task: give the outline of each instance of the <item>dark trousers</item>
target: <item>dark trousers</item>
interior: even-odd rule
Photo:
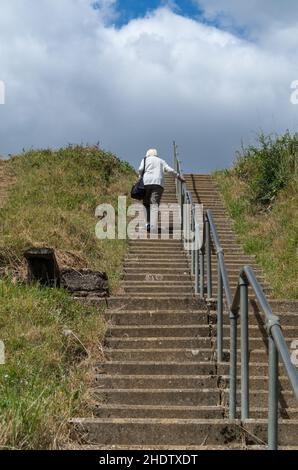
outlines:
[[[157,226],[158,218],[158,209],[164,189],[162,186],[158,185],[145,185],[145,196],[143,202],[143,204],[146,210],[146,216],[147,224],[150,224],[151,220],[151,209],[152,211],[152,215],[154,218],[154,220],[152,220],[153,224]]]

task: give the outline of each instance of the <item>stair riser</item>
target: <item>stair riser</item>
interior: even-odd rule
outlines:
[[[175,313],[170,313],[166,314],[158,313],[152,313],[152,314],[144,312],[144,313],[141,312],[138,314],[114,313],[110,315],[107,312],[106,317],[112,324],[125,326],[130,325],[165,325],[169,324],[171,321],[176,325],[180,324],[184,326],[188,324],[193,325],[197,323],[200,324],[204,321],[207,323],[208,318],[207,313],[198,315],[199,314]]]
[[[245,423],[245,428],[250,432],[247,435],[241,426],[223,421],[221,422],[201,422],[200,420],[191,422],[164,422],[148,423],[141,421],[140,423],[130,422],[125,425],[121,422],[108,422],[104,421],[100,422],[84,421],[82,420],[74,425],[76,429],[84,438],[85,442],[110,446],[115,445],[144,445],[154,445],[158,446],[167,445],[183,446],[196,445],[200,446],[204,443],[205,446],[216,445],[227,445],[232,442],[241,442],[244,434],[249,443],[255,444],[256,440],[252,436],[256,435],[264,441],[262,442],[267,442],[267,425],[258,423]],[[280,427],[279,440],[281,445],[297,445],[297,427],[289,423],[283,423]]]
[[[147,374],[152,375],[204,375],[206,374],[215,375],[215,368],[214,364],[208,363],[201,364],[193,361],[193,363],[164,363],[166,362],[158,363],[142,363],[138,362],[133,364],[122,362],[110,363],[106,362],[98,365],[96,369],[99,372],[108,374],[141,375]]]
[[[124,378],[120,376],[105,377],[100,375],[95,378],[95,386],[108,389],[134,389],[138,388],[143,389],[195,389],[199,390],[204,389],[217,389],[217,377],[210,377],[208,376],[200,378],[191,378],[184,376],[176,377],[168,376],[168,378],[159,378],[152,376],[146,376],[140,377],[130,376]]]
[[[251,338],[250,336],[249,345],[249,349],[251,350],[256,349],[260,349],[264,348],[264,350],[267,350],[268,342],[268,338],[258,339],[260,338]],[[227,349],[231,346],[229,340],[224,340],[224,348]],[[293,339],[286,339],[286,343],[290,349]],[[241,341],[239,337],[237,344],[238,344],[238,348],[240,349],[241,345]]]
[[[167,349],[176,348],[180,349],[185,348],[211,348],[211,341],[208,337],[198,339],[194,338],[180,339],[169,339],[163,338],[146,340],[145,338],[140,339],[142,340],[112,339],[107,338],[106,342],[106,346],[115,349],[134,349],[138,348],[145,349],[150,348]]]
[[[249,396],[250,396],[249,402],[252,407],[268,407],[268,392],[259,390],[257,391],[251,391]],[[283,408],[297,408],[297,401],[295,397],[288,392],[284,392],[279,395],[279,406]],[[229,399],[228,394],[226,391],[225,396],[223,403],[228,403]],[[239,392],[237,399],[237,405],[240,406],[241,402],[241,396]]]
[[[164,406],[161,408],[149,409],[143,406],[143,409],[135,408],[126,409],[120,406],[115,409],[107,409],[99,406],[93,409],[93,413],[96,417],[107,418],[141,418],[180,419],[222,419],[224,412],[221,407],[215,407],[210,410],[206,410],[202,407],[197,409],[192,407],[181,407],[181,410]]]
[[[189,327],[185,327],[184,325],[176,326],[177,327],[169,326],[152,327],[141,326],[133,329],[125,328],[111,328],[107,333],[107,339],[108,341],[110,336],[114,339],[119,338],[142,338],[149,337],[153,338],[164,337],[185,337],[189,338],[195,335],[208,337],[209,331],[209,327],[206,323],[206,325],[192,325]]]
[[[297,327],[297,317],[293,317],[292,314],[285,314],[285,313],[280,315],[280,319],[282,327],[283,326],[288,326]],[[252,315],[250,315],[250,324],[253,325],[260,325],[260,324],[256,318]],[[229,319],[224,316],[224,323],[225,325],[229,325]]]
[[[161,260],[168,260],[169,256],[168,254],[160,253],[147,253],[143,252],[145,253],[135,254],[131,253],[126,257],[125,261],[135,261],[142,262],[148,260],[148,261]],[[177,253],[171,255],[171,261],[182,261],[187,262],[186,255],[183,253]]]
[[[191,298],[184,298],[182,296],[171,299],[167,298],[146,298],[142,299],[136,298],[130,297],[132,298],[120,298],[122,297],[107,298],[105,302],[109,308],[118,308],[122,310],[129,309],[137,309],[141,311],[147,310],[170,309],[183,309],[185,310],[189,308],[199,309],[202,304],[199,299]],[[88,303],[96,305],[101,302],[97,300],[93,302],[89,301]]]
[[[184,272],[182,271],[181,273],[176,275],[172,274],[153,273],[133,274],[126,274],[125,272],[124,277],[125,281],[149,282],[153,280],[156,281],[166,282],[164,281],[171,282],[176,282],[176,283],[180,281],[184,282],[187,281],[191,283],[189,272],[182,273]]]
[[[179,351],[173,351],[165,350],[161,351],[147,350],[115,350],[111,351],[105,350],[105,356],[107,360],[112,361],[148,361],[169,362],[173,361],[188,362],[198,362],[202,361],[206,362],[211,360],[212,356],[211,351],[204,351],[200,350],[195,352],[185,350]]]
[[[250,375],[249,382],[250,390],[254,392],[257,390],[268,391],[269,385],[268,381],[268,377],[264,378],[259,376],[258,378],[252,375],[252,371],[250,369]],[[283,376],[284,377],[279,377],[279,388],[281,392],[291,392],[291,386],[287,377]],[[229,387],[229,377],[219,378],[219,381],[223,387]],[[239,376],[238,381],[238,390],[241,391],[241,380]],[[298,402],[295,407],[298,409]]]
[[[151,390],[147,391],[137,390],[112,390],[103,392],[95,389],[92,393],[94,400],[99,399],[100,402],[112,404],[139,405],[155,405],[160,406],[162,405],[169,406],[173,405],[178,406],[215,406],[219,404],[219,394],[217,390],[189,390],[185,391],[183,390],[175,391],[167,390],[161,391]]]
[[[135,268],[132,268],[126,267],[123,274],[124,276],[128,275],[129,276],[134,275],[138,276],[150,274],[156,275],[160,274],[167,275],[180,276],[182,275],[183,277],[190,274],[190,270],[188,266],[185,266],[185,269],[164,267],[147,267],[139,268],[139,266]]]
[[[190,295],[193,291],[193,288],[191,286],[187,287],[169,286],[154,286],[146,285],[144,282],[144,286],[138,287],[133,286],[131,287],[124,286],[124,291],[128,293],[141,293],[149,295],[152,293],[155,295],[159,293],[163,293],[168,294],[173,293],[171,294],[176,295],[178,289],[181,294],[189,293]]]

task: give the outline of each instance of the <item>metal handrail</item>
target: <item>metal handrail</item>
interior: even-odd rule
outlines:
[[[181,224],[185,238],[191,239],[190,232],[194,233],[195,241],[195,249],[191,249],[191,271],[195,278],[195,293],[199,294],[201,298],[205,298],[205,288],[204,257],[207,256],[207,300],[212,298],[211,233],[217,257],[217,360],[220,364],[223,360],[223,317],[224,307],[223,296],[225,296],[230,322],[230,362],[229,375],[230,379],[229,390],[229,419],[236,420],[237,402],[237,323],[240,311],[241,329],[241,420],[249,419],[249,338],[248,315],[249,306],[248,287],[251,287],[264,315],[269,347],[269,386],[268,409],[268,449],[275,450],[278,446],[278,356],[280,355],[292,388],[298,402],[298,373],[291,360],[290,354],[281,327],[279,317],[274,315],[262,289],[251,267],[244,265],[239,274],[239,281],[233,298],[224,257],[224,251],[221,244],[211,210],[206,211],[204,219],[204,241],[199,250],[197,244],[199,227],[195,215],[192,193],[187,190],[186,184],[177,184],[177,194],[181,209]],[[183,206],[184,202],[190,205],[191,222],[186,224],[183,216]],[[174,163],[176,171],[182,174],[180,165],[177,156],[177,148],[174,142]],[[184,230],[187,225],[186,234]]]
[[[260,306],[265,316],[265,322],[269,345],[269,388],[268,411],[268,446],[271,451],[278,448],[278,355],[280,354],[293,391],[298,401],[298,375],[295,367],[292,363],[289,351],[281,329],[279,317],[274,315],[262,289],[251,267],[244,265],[239,274],[239,281],[233,298],[232,298],[228,275],[226,270],[223,252],[215,225],[213,220],[212,211],[208,210],[206,214],[206,222],[210,227],[217,255],[218,265],[217,319],[217,360],[221,363],[223,356],[223,296],[222,285],[224,289],[230,320],[230,366],[229,415],[230,419],[236,419],[237,373],[237,321],[240,310],[241,334],[241,420],[249,419],[249,338],[248,315],[248,287],[251,287]]]
[[[278,355],[280,355],[294,393],[298,402],[298,375],[296,369],[291,360],[290,354],[282,331],[279,317],[274,315],[261,287],[251,267],[249,266],[244,266],[239,275],[239,280],[232,304],[231,309],[237,318],[240,309],[241,333],[241,420],[249,419],[249,339],[248,316],[248,287],[251,287],[265,316],[265,325],[268,337],[269,363],[269,389],[268,412],[268,443],[269,449],[274,450],[278,448]]]

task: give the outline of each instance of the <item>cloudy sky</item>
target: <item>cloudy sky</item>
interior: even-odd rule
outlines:
[[[161,155],[170,161],[172,140],[176,139],[185,171],[205,171],[230,165],[242,140],[246,143],[253,142],[257,131],[274,132],[298,129],[298,106],[290,103],[291,83],[298,78],[298,2],[294,0],[185,0],[166,1],[156,0],[0,0],[0,80],[4,81],[6,88],[6,103],[0,106],[0,154],[5,155],[33,147],[55,147],[73,143],[99,143],[135,165],[148,147],[157,147]]]

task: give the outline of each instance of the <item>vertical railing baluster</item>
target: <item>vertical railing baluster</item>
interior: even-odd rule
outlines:
[[[199,277],[200,273],[199,262],[199,247],[198,249],[199,243],[199,228],[197,223],[195,221],[195,244],[194,248],[195,260],[195,292],[197,296],[200,292],[200,282]]]
[[[241,333],[241,419],[245,420],[249,418],[249,339],[248,316],[248,287],[247,282],[244,278],[240,276],[239,280],[240,292],[240,311]]]
[[[207,271],[207,298],[210,299],[212,298],[212,276],[211,255],[211,245],[210,228],[210,224],[208,219],[206,216],[205,225],[205,230],[206,250],[206,261],[207,267],[206,265]]]
[[[191,271],[192,275],[196,275],[195,274],[196,267],[195,266],[197,254],[196,253],[196,240],[195,227],[194,210],[193,205],[191,211],[192,229],[192,235],[194,236],[194,240],[192,246],[191,257],[192,255],[191,262]]]
[[[181,220],[181,227],[182,233],[183,235],[184,225],[184,208],[185,196],[184,187],[182,182],[180,182],[180,193],[181,191],[180,198],[180,202]]]
[[[203,298],[204,298],[205,291],[204,280],[204,247],[203,247],[198,251],[199,253],[199,273],[200,297]]]
[[[230,379],[229,402],[229,415],[230,419],[236,419],[237,395],[237,316],[234,312],[230,311]]]
[[[217,285],[218,290],[217,293],[217,359],[218,363],[222,362],[223,358],[223,285],[221,271],[219,263],[218,264],[218,281]]]
[[[269,450],[277,450],[278,446],[278,352],[274,341],[270,334],[268,339],[269,357],[269,399],[268,406],[269,410],[268,417],[268,446]]]

